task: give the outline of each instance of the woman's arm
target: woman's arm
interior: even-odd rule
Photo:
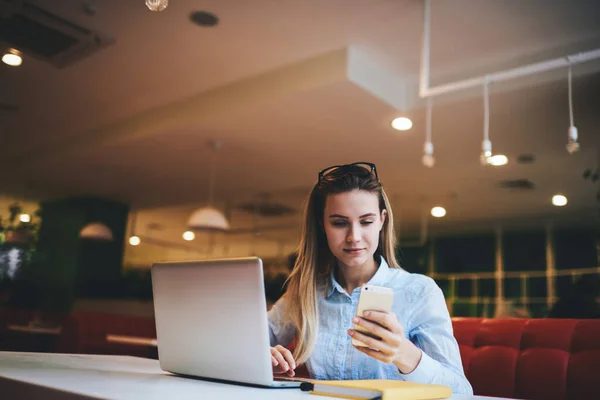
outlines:
[[[452,332],[452,325],[442,292],[433,281],[429,280],[422,294],[418,296],[412,306],[408,335],[405,335],[405,327],[398,321],[396,314],[374,311],[366,311],[362,316],[353,318],[353,322],[365,328],[377,337],[370,337],[360,331],[349,329],[348,334],[366,344],[368,347],[354,346],[357,350],[387,364],[393,363],[396,368],[397,378],[408,381],[446,385],[456,394],[472,394],[472,388],[464,375],[458,346]]]
[[[472,395],[473,391],[471,386],[464,374],[458,345],[453,335],[452,324],[443,293],[439,287],[433,282],[425,291],[423,298],[417,302],[412,314],[411,325],[412,329],[407,333],[410,339],[422,352],[421,360],[415,369],[408,374],[402,374],[403,380],[427,383],[440,384],[450,386],[454,393]]]
[[[272,347],[279,345],[286,347],[291,343],[295,336],[296,330],[286,317],[286,311],[285,296],[283,296],[274,304],[268,313],[268,320],[270,343]]]

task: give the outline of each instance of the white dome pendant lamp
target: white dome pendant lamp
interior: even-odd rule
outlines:
[[[86,225],[80,230],[79,235],[80,238],[101,241],[113,241],[113,234],[110,228],[104,224],[100,222],[96,221]]]
[[[215,141],[211,143],[215,152],[213,155],[209,169],[209,201],[207,206],[198,209],[193,212],[189,218],[187,224],[189,229],[193,231],[203,231],[208,232],[219,231],[223,232],[228,231],[230,227],[227,219],[224,214],[213,206],[216,169],[216,153],[222,146],[222,142]]]

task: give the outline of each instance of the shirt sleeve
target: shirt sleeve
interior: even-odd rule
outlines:
[[[443,293],[434,281],[430,281],[422,300],[418,301],[412,315],[411,328],[409,338],[416,346],[422,350],[422,357],[418,366],[409,374],[400,374],[402,379],[408,381],[445,385],[451,387],[454,394],[473,395],[473,389],[464,374],[458,345],[453,335],[453,328]]]
[[[268,321],[270,341],[270,345],[273,347],[279,345],[286,347],[291,343],[295,336],[296,330],[294,326],[289,322],[285,315],[286,311],[285,296],[282,296],[271,308],[268,314]]]

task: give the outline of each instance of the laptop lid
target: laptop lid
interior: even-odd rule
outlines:
[[[271,386],[273,381],[262,265],[261,259],[256,257],[210,260],[188,262],[155,263],[152,267],[152,281],[159,360],[162,369],[173,373],[257,385]]]

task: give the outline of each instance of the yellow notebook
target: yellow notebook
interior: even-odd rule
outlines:
[[[425,384],[411,382],[380,379],[382,380],[358,380],[320,381],[316,380],[312,382],[312,387],[308,384],[304,384],[304,390],[310,390],[311,394],[351,399],[370,399],[393,400],[399,399],[406,400],[421,400],[444,399],[451,397],[452,393],[451,388],[443,385]]]

